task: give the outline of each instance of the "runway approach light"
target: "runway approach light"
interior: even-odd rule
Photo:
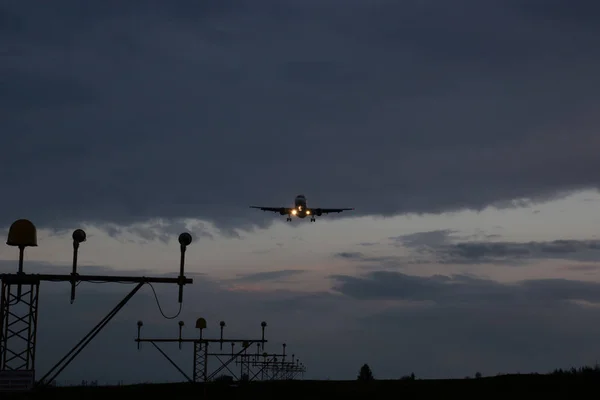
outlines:
[[[10,246],[14,246],[19,248],[18,274],[23,274],[24,251],[26,247],[37,247],[37,230],[34,224],[30,221],[26,219],[20,219],[13,222],[10,226],[6,244]],[[17,294],[16,301],[20,302],[21,299],[22,287],[20,283],[17,287]]]
[[[261,322],[262,338],[263,342],[262,343],[262,348],[264,351],[264,347],[265,331],[266,326],[267,328],[267,323],[264,321]]]
[[[196,322],[196,323],[195,327],[198,329],[206,329],[207,327],[207,323],[205,319],[203,318],[198,318]]]
[[[74,243],[75,245],[75,243],[79,244],[86,241],[86,234],[84,230],[80,229],[77,229],[73,232],[72,236]]]
[[[226,325],[225,321],[220,321],[219,326],[220,324],[220,348],[222,351],[223,343],[223,332],[224,328]]]
[[[184,326],[184,321],[180,321],[178,322],[179,328],[179,349],[183,348],[182,347],[182,330]]]
[[[30,221],[26,219],[19,219],[11,224],[9,231],[7,240],[6,244],[10,246],[23,247],[37,247],[37,230],[34,224]]]
[[[70,301],[72,305],[75,299],[75,292],[77,284],[77,276],[78,278],[77,268],[78,252],[80,244],[86,241],[87,236],[84,230],[80,229],[75,229],[72,234],[73,244],[73,259],[72,263],[71,284],[71,296]]]
[[[198,318],[196,321],[195,327],[198,329],[199,329],[199,338],[202,339],[203,334],[203,330],[207,328],[207,323],[205,319],[203,318]]]

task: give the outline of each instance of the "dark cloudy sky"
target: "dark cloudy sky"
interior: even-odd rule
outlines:
[[[421,377],[447,377],[549,369],[595,362],[600,351],[600,246],[599,229],[600,112],[600,4],[592,0],[461,0],[451,1],[347,0],[231,0],[130,2],[109,0],[99,2],[6,0],[0,2],[0,194],[0,224],[6,232],[14,219],[28,217],[38,226],[39,247],[27,250],[27,271],[59,271],[70,263],[70,231],[83,226],[90,239],[81,247],[81,271],[160,275],[176,271],[178,259],[177,233],[188,230],[195,235],[186,266],[196,281],[187,290],[182,318],[189,327],[199,315],[208,319],[212,334],[218,334],[218,320],[225,319],[232,334],[259,335],[261,320],[269,322],[270,350],[277,351],[283,342],[310,368],[307,377],[352,379],[365,361],[371,365],[376,376],[394,378],[412,372]],[[148,345],[139,353],[134,345],[135,321],[143,317],[147,334],[177,334],[176,322],[162,319],[149,288],[145,288],[73,366],[64,371],[64,380],[140,381],[177,379],[177,373]],[[38,369],[45,370],[126,292],[121,286],[82,284],[78,301],[70,306],[67,286],[43,284]],[[315,225],[249,209],[248,205],[287,206],[302,192],[314,207],[356,207],[356,212],[320,218]],[[165,313],[176,312],[176,287],[157,288]],[[16,249],[0,247],[0,269],[14,271]],[[191,348],[178,359],[191,367]]]

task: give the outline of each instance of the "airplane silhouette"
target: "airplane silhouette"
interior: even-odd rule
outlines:
[[[281,215],[288,215],[286,221],[292,221],[292,215],[300,218],[304,218],[307,216],[311,216],[310,222],[315,222],[315,217],[330,213],[338,213],[349,210],[354,210],[354,208],[308,208],[306,198],[304,195],[297,195],[294,202],[294,207],[270,207],[250,206],[250,208],[259,209],[263,211],[277,212]]]

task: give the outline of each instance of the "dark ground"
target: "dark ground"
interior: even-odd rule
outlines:
[[[287,381],[253,382],[231,386],[219,383],[203,384],[153,384],[112,387],[64,387],[41,389],[35,393],[12,394],[0,393],[1,400],[23,399],[54,398],[63,400],[78,399],[89,399],[128,398],[132,400],[154,398],[168,400],[212,398],[243,398],[248,400],[257,398],[332,399],[362,398],[369,400],[414,397],[412,396],[497,395],[533,393],[538,395],[547,393],[558,396],[573,396],[593,393],[594,388],[600,383],[600,374],[582,375],[530,375],[522,374],[474,379],[438,380],[379,380],[367,382],[351,381]]]

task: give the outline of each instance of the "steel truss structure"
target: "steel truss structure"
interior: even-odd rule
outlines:
[[[184,276],[185,250],[192,240],[190,233],[182,233],[179,238],[181,252],[180,265],[180,275],[176,278],[97,275],[81,275],[77,273],[77,257],[80,244],[86,240],[86,233],[79,228],[72,233],[73,243],[73,265],[71,274],[28,274],[23,271],[24,249],[30,246],[37,246],[37,234],[35,226],[28,220],[22,219],[14,222],[10,227],[7,245],[19,247],[19,265],[17,274],[0,274],[1,287],[0,304],[0,391],[8,391],[31,390],[35,385],[42,386],[50,384],[81,352],[144,285],[158,283],[179,284],[179,300],[180,308],[183,300],[183,286],[194,281]],[[75,288],[81,282],[103,283],[108,282],[131,283],[136,285],[107,315],[40,379],[36,381],[36,344],[39,303],[39,289],[41,281],[50,282],[71,282],[71,304],[75,299]]]
[[[281,354],[271,353],[260,353],[257,348],[256,353],[250,354],[244,354],[239,356],[236,362],[240,364],[242,370],[246,371],[247,380],[251,381],[256,380],[291,380],[299,378],[303,378],[303,375],[306,370],[304,365],[292,353],[291,360],[286,361],[286,344],[282,344],[283,350]]]
[[[226,325],[224,321],[220,322],[221,333],[219,338],[204,338],[203,331],[207,326],[205,318],[199,318],[195,325],[199,332],[199,337],[190,339],[182,337],[183,320],[179,322],[179,336],[175,338],[141,338],[142,321],[138,321],[138,336],[136,340],[140,349],[140,344],[146,342],[152,344],[182,375],[189,383],[204,383],[218,380],[221,374],[226,371],[231,374],[231,378],[237,381],[267,380],[280,379],[294,379],[304,373],[305,368],[292,354],[292,361],[285,362],[285,346],[282,354],[269,354],[262,352],[266,343],[265,334],[266,322],[261,322],[262,334],[261,339],[228,339],[223,337],[223,332]],[[181,350],[183,343],[193,343],[193,367],[192,374],[188,375],[180,366],[159,347],[158,343],[178,343]],[[210,372],[209,367],[209,361],[212,357],[219,362],[218,367]],[[223,352],[223,344],[230,344],[231,352]],[[219,344],[219,351],[211,352],[211,345]],[[240,366],[239,373],[234,372],[233,364]],[[252,353],[250,349],[255,344],[257,353]],[[282,361],[277,361],[277,357],[282,357]],[[235,346],[240,346],[239,350]]]

